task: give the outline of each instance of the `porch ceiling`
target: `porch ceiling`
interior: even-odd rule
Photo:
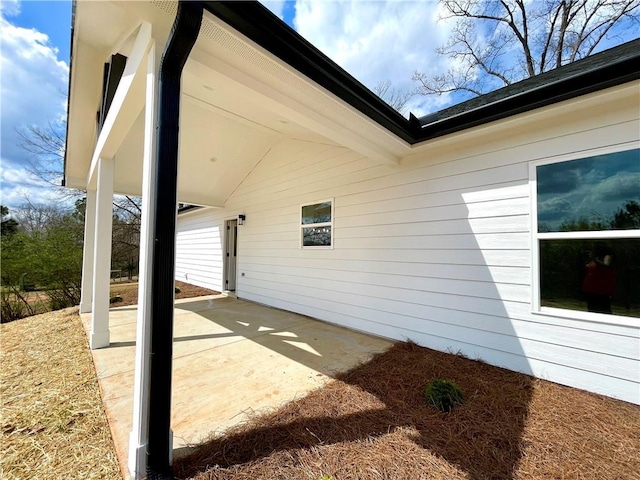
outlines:
[[[409,151],[409,146],[343,102],[242,36],[218,19],[207,13],[195,48],[183,70],[178,195],[179,202],[221,207],[246,176],[277,143],[291,139],[347,146],[378,162],[397,163],[400,156]],[[96,113],[101,98],[103,65],[115,52],[128,56],[141,21],[150,22],[157,54],[162,51],[175,14],[176,2],[156,1],[134,2],[81,2],[76,3],[74,28],[67,150],[65,166],[65,185],[86,189],[96,142]],[[131,127],[115,152],[114,192],[135,195],[141,195],[144,121],[144,67],[136,75],[122,111],[131,116]]]

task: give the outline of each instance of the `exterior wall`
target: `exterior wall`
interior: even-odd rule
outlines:
[[[223,264],[221,251],[223,239],[223,226],[216,224],[215,210],[209,209],[204,210],[199,209],[192,212],[182,214],[178,217],[177,230],[176,261],[176,280],[211,289],[221,292],[221,284]]]
[[[613,95],[597,95],[572,103],[573,107],[558,106],[432,143],[397,166],[379,165],[344,148],[290,140],[273,149],[235,191],[224,210],[205,210],[179,218],[177,279],[184,274],[189,257],[191,268],[198,267],[198,280],[219,290],[221,269],[220,233],[225,218],[245,212],[247,223],[239,228],[237,296],[385,337],[402,340],[409,339],[430,348],[453,352],[556,382],[640,403],[640,346],[638,326],[613,318],[606,322],[592,322],[531,313],[531,236],[529,162],[612,145],[638,142],[640,129],[636,102]],[[300,205],[334,198],[334,249],[300,249]]]

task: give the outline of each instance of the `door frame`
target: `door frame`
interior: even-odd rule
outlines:
[[[222,288],[224,292],[230,292],[235,293],[237,290],[237,272],[238,250],[238,229],[237,218],[233,218],[225,219],[224,224],[223,259],[223,269]]]

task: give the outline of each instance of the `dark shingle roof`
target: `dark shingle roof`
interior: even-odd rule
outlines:
[[[577,80],[586,75],[592,74],[598,80],[600,70],[609,69],[617,65],[621,65],[630,60],[640,62],[640,39],[636,39],[619,46],[609,49],[560,67],[526,79],[460,103],[417,119],[422,126],[432,125],[441,120],[453,118],[462,114],[483,108],[490,105],[494,105],[509,99],[520,99],[525,100],[525,95],[548,88],[553,85],[568,85],[571,80]],[[561,89],[571,96],[573,92],[565,88]],[[628,79],[638,78],[637,72]]]

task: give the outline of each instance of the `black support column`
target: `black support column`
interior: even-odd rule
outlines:
[[[148,410],[149,422],[147,461],[147,474],[149,480],[174,479],[170,463],[171,449],[170,441],[172,356],[174,299],[175,240],[176,232],[178,154],[179,138],[179,119],[182,70],[198,36],[203,14],[202,2],[180,1],[176,17],[161,60],[159,79],[158,115],[155,170],[156,182],[153,187],[156,200],[153,233],[154,240],[151,283],[152,295],[150,326],[151,331],[150,348],[150,386]]]

